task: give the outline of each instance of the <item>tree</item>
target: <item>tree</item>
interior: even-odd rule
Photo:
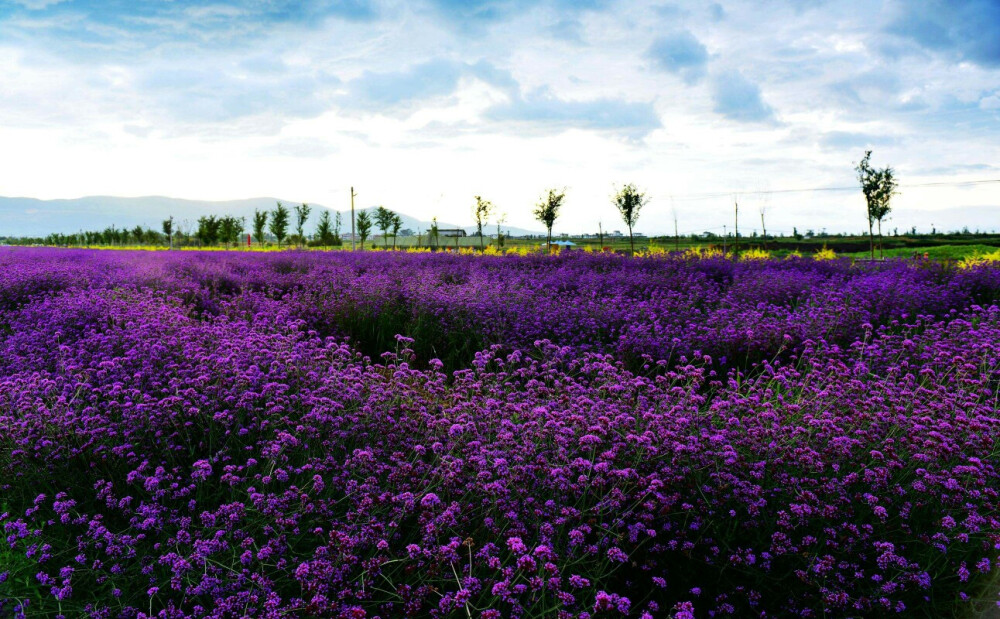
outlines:
[[[362,211],[357,214],[356,220],[357,234],[360,237],[362,250],[372,228],[372,222],[369,213],[366,211]]]
[[[275,210],[271,213],[269,229],[272,235],[276,238],[279,249],[282,241],[286,238],[289,220],[289,210],[278,201]]]
[[[255,210],[253,218],[253,235],[256,239],[259,245],[264,246],[264,238],[268,217],[268,211],[263,211]]]
[[[878,226],[880,257],[882,257],[882,240],[881,225],[882,221],[891,211],[890,203],[892,196],[897,194],[897,184],[894,171],[890,166],[880,169],[872,168],[870,164],[871,150],[867,150],[862,160],[855,168],[862,191],[866,201],[870,243],[870,258],[874,260],[874,232],[873,227],[877,221]]]
[[[473,210],[477,228],[477,232],[480,238],[481,244],[481,250],[485,249],[483,234],[483,227],[487,222],[489,217],[493,210],[493,205],[490,201],[482,199],[482,196],[475,196],[476,203]]]
[[[173,218],[172,216],[162,222],[162,228],[163,232],[167,237],[168,243],[168,247],[172,249],[173,227]]]
[[[537,205],[534,211],[535,218],[546,226],[547,232],[547,250],[551,250],[552,228],[558,216],[565,194],[554,189],[549,189],[547,193]]]
[[[323,210],[320,215],[317,225],[316,232],[316,236],[322,246],[329,246],[333,244],[333,230],[331,222],[330,213],[328,210]]]
[[[497,241],[498,247],[502,249],[505,243],[504,237],[501,230],[501,225],[506,222],[508,214],[504,213],[499,215],[497,219]]]
[[[304,226],[311,212],[311,208],[307,203],[302,203],[301,206],[294,206],[296,217],[296,231],[299,238],[299,242],[304,245],[305,243]]]
[[[342,216],[340,212],[337,210],[334,220],[334,227],[333,231],[334,239],[334,244],[338,246],[342,244],[341,241]]]
[[[402,226],[402,221],[401,217],[397,214],[393,214],[392,223],[393,244],[393,248],[396,249],[396,245],[397,237]]]
[[[221,240],[226,244],[227,250],[230,244],[234,246],[239,243],[239,238],[243,232],[245,224],[243,219],[232,216],[226,216],[220,219],[219,226],[219,233]]]
[[[432,218],[432,225],[428,232],[428,241],[436,250],[439,243],[439,228],[437,222],[436,216]]]
[[[617,192],[613,198],[615,204],[621,216],[629,231],[631,253],[634,254],[634,245],[633,228],[637,221],[641,210],[648,202],[648,198],[645,193],[639,191],[635,185],[630,183],[624,186],[621,190]]]
[[[198,228],[196,235],[201,242],[203,246],[211,246],[217,243],[219,236],[221,221],[214,216],[204,216],[198,219]]]
[[[392,228],[394,219],[394,213],[380,205],[375,212],[375,221],[382,233],[385,248],[387,248],[388,236],[388,231]]]

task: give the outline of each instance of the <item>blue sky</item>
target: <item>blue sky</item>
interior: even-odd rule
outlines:
[[[870,147],[875,165],[895,167],[903,189],[888,227],[1000,228],[1000,183],[957,184],[1000,177],[1000,1],[876,2],[801,0],[782,2],[634,2],[623,0],[388,0],[246,1],[0,0],[0,167],[0,195],[63,198],[87,195],[162,195],[198,199],[225,199],[269,195],[345,208],[353,184],[363,205],[380,204],[418,217],[468,223],[474,194],[490,198],[511,225],[533,228],[532,205],[549,186],[568,189],[564,213],[555,230],[573,232],[620,227],[609,199],[616,185],[635,182],[652,197],[638,228],[649,233],[672,232],[675,213],[682,233],[719,229],[732,223],[732,199],[741,201],[741,230],[758,229],[763,208],[769,231],[860,230],[866,225],[860,191],[783,192],[774,190],[853,187],[853,166]]]

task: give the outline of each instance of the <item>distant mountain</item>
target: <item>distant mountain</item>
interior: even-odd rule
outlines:
[[[279,199],[266,197],[224,201],[187,200],[160,196],[134,197],[92,196],[73,199],[43,200],[20,197],[0,197],[0,237],[43,237],[52,233],[66,234],[86,230],[102,230],[113,225],[118,228],[133,228],[138,225],[160,231],[162,221],[172,216],[179,230],[187,226],[194,230],[198,218],[208,215],[245,217],[249,223],[255,210],[272,210]],[[431,225],[431,221],[421,220],[400,212],[403,229],[426,231]],[[310,203],[313,209],[307,228],[311,233],[320,210],[329,208],[322,205]],[[514,235],[537,234],[541,232],[505,226],[503,231]],[[475,233],[475,226],[464,226],[438,221],[439,228],[464,228],[467,232]],[[347,210],[343,215],[343,233],[350,233],[350,214]],[[290,208],[300,202],[282,199],[281,202]],[[373,211],[378,207],[356,208],[356,212]],[[486,227],[489,232],[495,233],[495,225]]]

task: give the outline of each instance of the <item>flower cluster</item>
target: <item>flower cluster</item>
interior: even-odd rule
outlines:
[[[601,255],[470,258],[438,255],[152,254],[19,249],[0,256],[0,616],[181,617],[445,617],[845,616],[925,613],[949,615],[994,580],[1000,527],[997,392],[1000,376],[1000,274],[988,266],[958,271],[922,262],[856,267],[845,261],[746,261],[660,257],[631,260]]]

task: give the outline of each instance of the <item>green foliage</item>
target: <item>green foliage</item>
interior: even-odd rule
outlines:
[[[320,244],[324,246],[330,246],[334,244],[334,234],[329,210],[325,210],[321,212],[317,225],[316,232],[316,237]]]
[[[482,199],[482,196],[475,196],[476,204],[474,205],[473,212],[477,227],[477,233],[480,238],[481,245],[481,249],[485,249],[483,237],[483,226],[487,223],[489,216],[493,213],[494,206],[490,201]]]
[[[257,242],[262,246],[264,245],[264,237],[268,219],[268,211],[263,211],[255,210],[253,218],[253,235]]]
[[[393,214],[392,224],[393,246],[395,250],[396,244],[396,238],[403,223],[401,217],[397,214]]]
[[[213,215],[208,216],[204,216],[198,219],[198,228],[196,236],[203,246],[213,246],[218,242],[220,235],[221,220]]]
[[[630,247],[633,254],[634,248],[633,227],[637,222],[641,210],[648,202],[648,198],[644,192],[640,192],[636,186],[630,183],[626,185],[614,195],[613,201],[629,231]]]
[[[375,220],[383,236],[385,246],[387,247],[388,233],[393,225],[395,214],[383,206],[379,206],[375,213]]]
[[[244,231],[245,222],[242,218],[238,218],[234,216],[223,216],[220,221],[220,239],[226,244],[237,245]]]
[[[873,226],[877,221],[880,243],[880,253],[882,236],[881,231],[881,224],[891,211],[890,203],[892,196],[897,194],[898,184],[896,180],[894,170],[889,166],[880,169],[874,168],[870,165],[871,150],[867,150],[862,160],[855,168],[862,191],[866,201],[870,243],[870,257],[874,260],[874,235]]]
[[[551,247],[552,235],[552,228],[558,216],[566,191],[560,192],[554,189],[549,189],[546,196],[537,204],[534,212],[535,218],[546,226],[547,232],[547,245]]]
[[[432,224],[428,232],[428,242],[435,247],[437,247],[439,243],[439,229],[436,216],[432,218]]]
[[[168,245],[172,247],[173,235],[173,218],[172,216],[162,222],[162,229],[164,234],[167,237]]]
[[[356,223],[357,233],[361,241],[361,249],[363,250],[366,241],[370,233],[372,226],[372,221],[370,215],[365,211],[361,211],[356,218]]]
[[[275,238],[280,249],[282,241],[286,238],[289,222],[289,210],[278,201],[275,210],[271,212],[269,229],[271,233]]]
[[[297,236],[301,239],[299,243],[304,243],[305,236],[304,229],[305,224],[311,212],[311,208],[307,203],[303,203],[299,206],[295,206],[294,208],[296,216],[296,230]]]

